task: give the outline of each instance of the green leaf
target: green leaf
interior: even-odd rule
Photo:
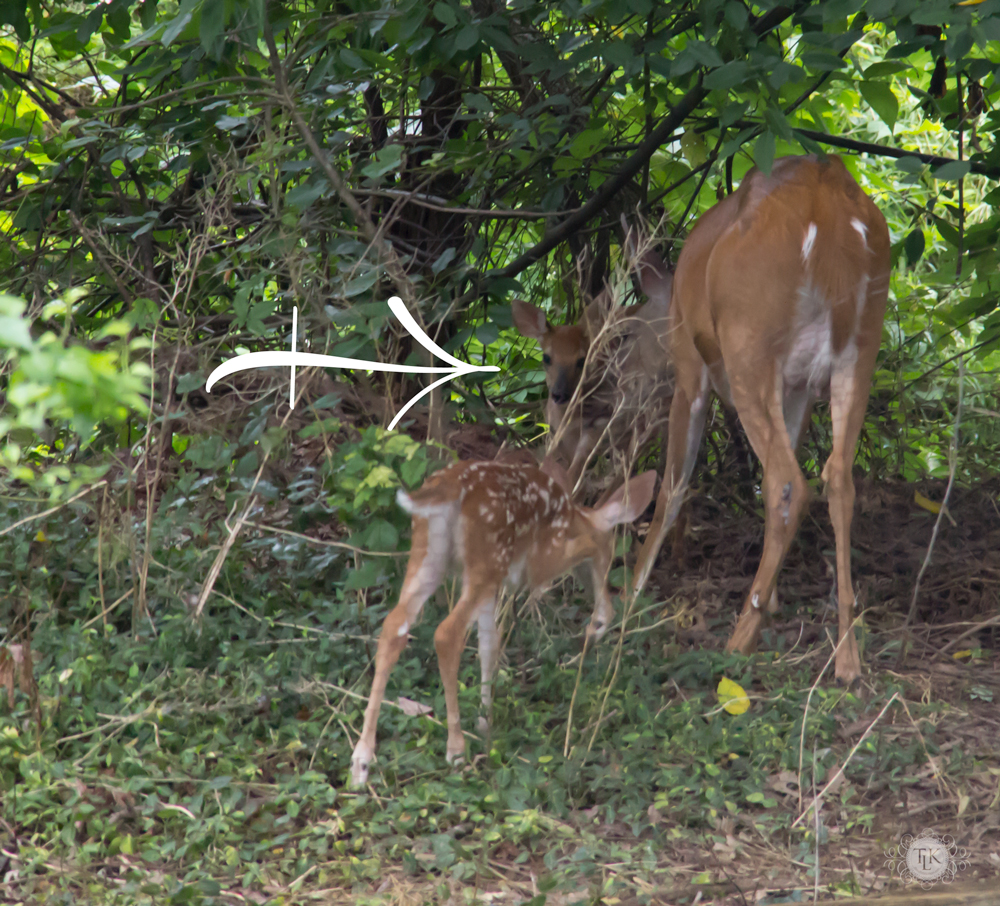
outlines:
[[[958,230],[947,221],[935,215],[934,220],[939,233],[946,242],[957,248],[961,243],[961,236]]]
[[[348,590],[369,588],[379,584],[381,577],[378,565],[375,561],[371,560],[364,561],[359,569],[349,571],[343,587]]]
[[[952,161],[932,170],[932,175],[935,179],[944,180],[952,180],[956,181],[962,179],[970,172],[971,166],[970,162],[966,161]]]
[[[479,31],[476,25],[470,24],[461,29],[456,36],[454,45],[456,50],[461,51],[466,51],[473,47],[479,40]]]
[[[19,38],[25,42],[31,37],[30,23],[27,18],[27,0],[5,0],[0,6],[0,24],[8,24],[14,27]]]
[[[908,234],[904,240],[903,245],[904,251],[906,255],[908,266],[912,268],[917,262],[923,254],[925,247],[925,237],[922,229],[915,229]]]
[[[164,47],[169,47],[180,35],[192,20],[193,12],[194,0],[183,0],[177,15],[166,27],[161,38],[161,42]]]
[[[859,89],[862,96],[879,117],[892,131],[896,122],[899,110],[899,102],[891,88],[888,84],[883,82],[866,80],[859,83]]]
[[[723,109],[719,117],[719,123],[720,127],[727,127],[732,125],[743,116],[748,108],[748,103],[744,101],[730,104]]]
[[[404,150],[402,145],[396,144],[391,144],[379,150],[374,159],[362,169],[362,174],[370,178],[377,178],[399,168]]]
[[[439,2],[435,4],[433,11],[435,18],[447,28],[454,27],[457,22],[457,18],[453,9],[447,4],[443,2]]]
[[[28,323],[22,316],[26,306],[23,300],[15,296],[0,293],[0,347],[13,347],[23,350],[29,350],[34,346]]]
[[[454,247],[449,247],[435,260],[431,266],[432,272],[436,275],[441,273],[455,257],[456,251]]]
[[[750,75],[750,65],[746,61],[739,60],[728,63],[709,73],[704,80],[704,86],[711,90],[728,90],[746,81]]]
[[[765,175],[770,175],[773,164],[776,143],[774,134],[767,129],[759,138],[754,147],[753,158],[756,165]]]
[[[907,156],[897,159],[895,164],[897,168],[907,173],[914,174],[921,172],[926,164],[919,158],[914,156]]]
[[[764,113],[765,120],[772,132],[786,141],[790,142],[795,140],[787,119],[782,111],[774,106],[768,106]]]
[[[385,519],[375,519],[367,530],[365,542],[367,547],[372,550],[383,551],[394,551],[398,549],[399,534],[395,527]]]
[[[220,0],[204,0],[202,7],[201,20],[199,28],[199,37],[202,48],[216,60],[221,56],[222,44],[219,40],[223,34],[226,18],[226,4]]]
[[[182,394],[187,393],[200,388],[205,385],[205,378],[200,372],[192,372],[181,375],[178,379],[176,385],[176,392]]]
[[[866,80],[870,80],[890,77],[897,73],[911,70],[913,68],[909,63],[901,61],[881,61],[868,66],[864,71],[864,76]]]
[[[699,41],[690,41],[684,50],[691,55],[700,65],[713,68],[722,66],[724,61],[715,47],[705,42]]]
[[[468,92],[463,95],[463,101],[470,110],[487,114],[493,113],[494,109],[488,97],[478,93]]]
[[[363,293],[374,285],[378,276],[378,272],[375,268],[356,276],[346,284],[343,290],[344,296],[351,297]]]

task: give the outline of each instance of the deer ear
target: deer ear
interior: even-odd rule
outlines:
[[[592,518],[601,529],[606,531],[616,525],[631,522],[644,512],[652,499],[657,476],[655,470],[649,470],[641,475],[628,480],[599,508],[593,512]]]
[[[581,322],[589,343],[593,344],[605,322],[611,302],[610,297],[605,289],[595,297],[585,308]]]
[[[637,272],[641,289],[650,301],[665,312],[669,307],[672,295],[673,275],[665,261],[656,251],[649,249],[643,253],[636,265]]]
[[[564,467],[560,464],[550,454],[545,456],[540,466],[541,471],[556,482],[565,492],[568,496],[572,497],[572,485],[569,476]]]
[[[547,334],[550,329],[543,311],[535,306],[521,300],[512,300],[512,314],[514,323],[519,332],[524,336],[540,340]]]

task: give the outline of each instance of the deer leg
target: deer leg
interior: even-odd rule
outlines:
[[[732,386],[733,398],[748,437],[763,466],[763,492],[765,507],[765,541],[760,563],[736,627],[726,646],[728,650],[748,654],[756,649],[763,621],[762,608],[778,605],[775,594],[777,576],[810,496],[809,488],[797,464],[784,417],[780,367],[779,362],[775,367],[774,387],[769,399],[756,388]]]
[[[478,638],[481,673],[481,706],[482,712],[479,723],[479,730],[485,741],[489,737],[493,697],[493,687],[500,651],[500,639],[495,617],[496,601],[492,599],[481,606],[478,613]]]
[[[709,375],[707,366],[702,365],[695,373],[695,380],[683,382],[690,386],[681,386],[680,374],[671,406],[666,468],[658,496],[654,516],[644,543],[639,553],[633,579],[633,593],[638,594],[644,587],[668,530],[677,518],[696,460],[709,409]]]
[[[614,612],[607,584],[607,577],[611,565],[610,550],[604,549],[592,556],[590,562],[591,576],[595,605],[594,611],[586,630],[586,636],[593,641],[599,641],[606,632],[613,618]]]
[[[424,604],[440,583],[447,567],[447,556],[443,556],[441,551],[428,547],[429,533],[427,519],[414,517],[411,552],[424,551],[423,556],[412,553],[398,604],[385,618],[378,644],[375,660],[375,674],[364,720],[362,732],[352,755],[351,786],[360,786],[367,782],[369,766],[375,752],[377,721],[389,674],[407,643],[409,629],[418,618]],[[435,526],[435,531],[441,531],[441,526]]]
[[[580,435],[574,450],[572,459],[568,471],[571,487],[574,491],[594,448],[599,433],[590,428],[581,427]]]
[[[499,586],[499,582],[487,587],[477,583],[471,583],[466,575],[462,595],[453,610],[438,627],[435,633],[435,645],[446,700],[448,732],[447,759],[450,764],[455,764],[464,756],[465,746],[461,727],[458,694],[458,671],[469,625],[473,617],[484,607],[493,608],[495,599],[495,589]]]
[[[860,657],[853,626],[855,602],[851,577],[850,550],[850,533],[855,493],[853,478],[851,472],[857,440],[864,420],[870,380],[860,379],[861,368],[854,369],[853,363],[844,368],[836,367],[831,378],[831,411],[833,434],[833,449],[821,475],[827,486],[829,512],[835,535],[837,568],[838,616],[838,647],[835,659],[835,676],[842,682],[851,683],[861,675]]]

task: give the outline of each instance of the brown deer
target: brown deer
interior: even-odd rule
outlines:
[[[592,509],[575,505],[557,470],[546,464],[547,472],[533,465],[481,461],[458,463],[432,475],[416,493],[398,492],[399,504],[412,515],[412,547],[398,605],[385,617],[375,659],[375,675],[361,735],[353,752],[351,777],[353,786],[365,784],[376,745],[376,725],[389,674],[405,646],[410,627],[416,622],[427,599],[441,583],[451,563],[462,568],[461,598],[435,632],[435,643],[446,700],[448,728],[447,757],[450,764],[464,756],[464,743],[458,705],[458,668],[471,621],[477,620],[482,682],[481,695],[484,713],[488,717],[492,701],[492,682],[499,655],[500,641],[495,620],[495,604],[502,584],[525,585],[535,594],[578,564],[589,560],[596,605],[586,635],[596,640],[605,633],[614,615],[606,579],[613,557],[613,526],[634,520],[652,500],[656,477],[653,470],[626,482],[601,507]]]
[[[703,214],[686,240],[676,268],[669,334],[676,384],[670,413],[666,468],[652,525],[638,558],[635,574],[636,591],[644,586],[667,531],[677,515],[696,460],[713,390],[736,410],[762,467],[766,522],[763,554],[728,649],[748,653],[756,649],[762,625],[762,605],[775,606],[776,578],[810,495],[794,454],[815,399],[829,394],[833,449],[823,469],[836,544],[839,631],[834,673],[840,681],[851,682],[861,674],[860,658],[853,630],[855,597],[851,585],[850,538],[854,493],[851,469],[880,343],[891,268],[889,234],[884,218],[837,157],[806,156],[776,160],[769,176],[751,169],[736,192]]]
[[[538,341],[542,349],[546,383],[549,393],[544,415],[553,439],[553,454],[567,466],[570,480],[574,487],[603,438],[608,437],[615,449],[627,448],[630,462],[648,440],[660,433],[664,436],[672,384],[666,336],[673,278],[665,262],[654,250],[637,251],[637,234],[627,231],[627,243],[646,302],[623,308],[613,307],[611,293],[605,288],[587,307],[579,323],[552,327],[541,309],[518,299],[512,303],[513,321],[521,334]]]

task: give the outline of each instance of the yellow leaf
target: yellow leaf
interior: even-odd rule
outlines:
[[[744,689],[738,684],[723,676],[718,685],[717,694],[720,702],[727,713],[738,715],[745,713],[750,707],[750,701]]]
[[[915,503],[919,506],[932,513],[936,514],[940,512],[941,508],[941,504],[930,500],[918,491],[914,491],[914,497]]]
[[[986,0],[960,0],[957,5],[960,6],[966,6],[979,5]]]
[[[962,650],[954,653],[953,656],[954,659],[959,659],[969,657],[972,655],[972,650]]]
[[[39,530],[36,534],[35,539],[38,542],[47,542],[48,540],[43,530]]]

